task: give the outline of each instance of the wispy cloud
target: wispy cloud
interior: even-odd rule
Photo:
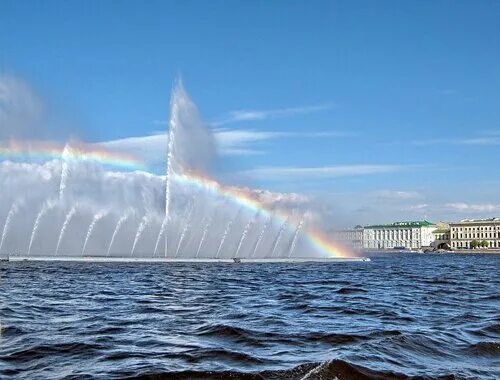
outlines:
[[[226,156],[259,155],[267,153],[263,150],[258,148],[258,143],[275,139],[284,138],[332,138],[353,136],[351,132],[335,131],[287,132],[271,131],[263,131],[248,129],[239,129],[219,128],[214,130],[214,136],[219,153]],[[100,143],[100,145],[110,149],[126,151],[138,155],[148,162],[156,162],[164,159],[168,136],[163,132],[158,132],[148,136],[132,137],[109,141]]]
[[[423,197],[422,194],[416,191],[411,191],[391,190],[383,190],[376,192],[375,196],[380,199],[391,200],[405,200],[418,199]]]
[[[449,210],[459,212],[485,213],[483,212],[489,213],[500,212],[500,204],[492,204],[488,203],[480,204],[474,204],[462,202],[456,203],[448,203],[445,205]]]
[[[497,131],[491,131],[481,136],[461,138],[440,138],[423,140],[419,140],[413,141],[413,144],[422,146],[429,145],[471,145],[469,146],[478,145],[482,146],[489,145],[500,145],[500,133]]]
[[[245,121],[252,121],[272,119],[290,117],[303,114],[307,114],[324,111],[332,108],[334,104],[330,103],[322,104],[287,108],[264,110],[239,110],[231,111],[219,119],[211,123],[213,126],[218,126]]]
[[[421,203],[421,204],[410,205],[407,209],[411,211],[420,211],[427,212],[429,207],[429,205],[425,203]]]
[[[490,203],[473,203],[459,202],[450,203],[440,204],[439,203],[429,204],[424,203],[420,204],[409,205],[406,209],[410,211],[420,211],[425,213],[430,212],[447,215],[448,214],[485,214],[500,213],[500,204]]]
[[[365,165],[343,165],[333,166],[311,167],[268,167],[241,171],[237,174],[241,176],[253,179],[262,179],[270,181],[281,181],[303,179],[324,179],[341,177],[358,176],[378,174],[398,172],[409,168],[411,166],[405,165],[378,165],[369,164]]]

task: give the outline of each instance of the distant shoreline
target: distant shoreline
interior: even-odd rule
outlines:
[[[394,254],[398,253],[411,254],[432,255],[447,254],[500,254],[500,249],[495,249],[481,250],[477,249],[475,250],[467,249],[463,249],[451,251],[434,251],[424,252],[409,250],[382,249],[364,249],[359,251],[361,254],[366,253],[366,254],[381,253],[390,253]]]

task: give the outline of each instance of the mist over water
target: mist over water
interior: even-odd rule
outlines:
[[[165,147],[165,177],[142,171],[111,171],[108,162],[120,165],[125,158],[118,152],[94,152],[96,159],[89,160],[84,146],[69,142],[62,148],[58,158],[46,161],[0,161],[0,181],[2,185],[0,196],[0,224],[3,228],[0,249],[0,256],[77,256],[211,258],[252,257],[288,257],[292,254],[302,257],[328,256],[328,252],[319,250],[311,244],[307,235],[299,226],[307,213],[303,206],[282,194],[273,198],[272,193],[246,189],[224,187],[208,177],[216,151],[212,132],[203,122],[195,105],[179,81],[172,92],[168,136],[168,143]],[[50,146],[43,149],[54,151],[54,147]],[[10,149],[19,149],[20,143]]]

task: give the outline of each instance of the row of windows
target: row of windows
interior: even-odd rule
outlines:
[[[391,230],[387,231],[375,231],[374,234],[376,236],[400,236],[404,235],[407,236],[411,236],[412,234],[412,232],[409,230],[401,230],[393,231],[395,230]],[[415,235],[419,235],[419,231],[417,230],[418,231],[414,231],[413,233],[414,237]]]
[[[471,248],[470,243],[471,242],[459,242],[461,241],[455,242],[456,241],[452,242],[452,248]],[[488,242],[489,248],[500,248],[500,241],[490,241]]]
[[[485,232],[479,233],[475,232],[477,233],[468,233],[452,234],[452,238],[455,239],[461,239],[465,238],[465,239],[469,238],[473,239],[482,238],[500,238],[500,232],[497,233],[493,232]]]
[[[435,239],[438,240],[449,240],[449,234],[438,234],[440,235],[435,235]]]
[[[493,231],[495,230],[495,226],[482,226],[480,227],[451,227],[452,232],[459,231]],[[500,225],[496,226],[497,231],[498,230],[500,230]]]

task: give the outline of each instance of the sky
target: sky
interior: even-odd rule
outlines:
[[[330,207],[332,215],[347,225],[377,223],[423,218],[433,221],[500,216],[500,108],[500,1],[230,1],[70,1],[0,1],[0,140],[9,138],[65,140],[71,138],[105,146],[124,147],[144,155],[153,171],[158,171],[163,159],[170,93],[174,82],[179,76],[214,134],[221,156],[217,171],[228,182],[280,192],[297,192],[311,195]]]

